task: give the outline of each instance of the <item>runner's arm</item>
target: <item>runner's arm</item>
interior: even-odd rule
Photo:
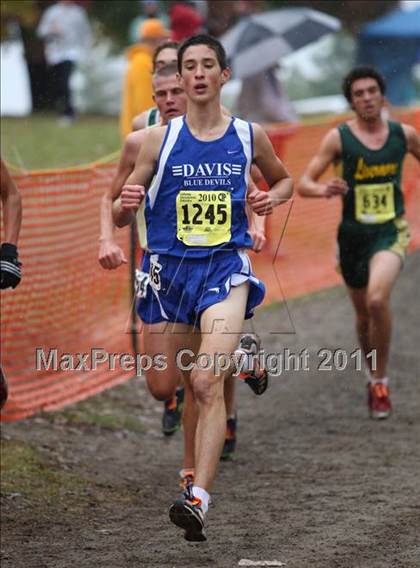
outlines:
[[[14,288],[21,282],[21,264],[18,259],[18,251],[17,247],[22,218],[22,208],[20,192],[10,175],[4,162],[0,159],[1,169],[0,187],[1,201],[3,210],[4,228],[4,234],[5,242],[2,243],[0,250],[0,261],[1,268],[0,273],[0,285],[1,289],[10,288]]]
[[[16,185],[12,179],[2,159],[1,162],[1,176],[0,189],[4,223],[4,236],[5,242],[17,246],[21,226],[22,216],[22,212],[21,195]]]
[[[254,141],[254,159],[269,187],[269,192],[262,191],[255,187],[252,191],[248,193],[248,200],[254,212],[258,215],[267,215],[272,213],[273,208],[285,202],[292,196],[293,190],[293,182],[289,174],[279,158],[275,154],[274,149],[267,135],[260,125],[253,123]]]
[[[146,124],[147,116],[149,111],[143,111],[143,112],[135,116],[132,121],[132,130],[135,131],[141,130],[146,128]]]
[[[144,131],[145,137],[140,151],[137,157],[133,172],[131,173],[121,191],[121,197],[115,204],[113,215],[115,224],[120,227],[130,223],[134,218],[140,204],[153,177],[160,149],[166,129],[166,127],[157,127]]]
[[[126,138],[118,165],[117,171],[110,186],[105,193],[101,201],[100,214],[100,244],[98,260],[101,266],[105,269],[116,269],[123,263],[127,263],[127,260],[122,249],[117,243],[114,236],[115,228],[113,217],[113,200],[120,194],[123,185],[133,169],[135,161],[137,148],[131,140],[131,134]]]
[[[260,216],[255,213],[251,208],[251,207],[247,202],[246,210],[247,218],[248,216],[249,232],[253,241],[252,250],[255,252],[260,252],[266,244],[265,227],[265,216]]]
[[[100,221],[101,227],[99,255],[98,260],[102,267],[106,269],[116,269],[123,263],[128,263],[123,250],[117,243],[114,236],[115,225],[113,215],[113,209],[118,207],[119,199],[123,185],[133,170],[138,152],[144,138],[144,133],[135,132],[137,133],[130,133],[126,138],[121,155],[116,174],[110,187],[103,196],[101,203],[101,210]]]
[[[253,243],[252,250],[255,252],[260,252],[266,244],[265,228],[266,218],[265,216],[259,216],[251,210],[251,206],[247,203],[246,211],[249,225],[249,230]],[[254,163],[251,168],[251,178],[248,187],[248,191],[253,191],[254,189],[263,179],[261,172],[257,166]]]
[[[101,200],[100,215],[100,240],[113,240],[115,227],[112,214],[113,203],[121,193],[122,187],[133,170],[136,156],[133,156],[132,144],[129,139],[130,135],[126,139],[121,154],[116,173],[109,188],[105,192]]]
[[[406,138],[407,144],[407,151],[413,155],[420,162],[420,137],[415,128],[409,125],[402,125]]]
[[[347,191],[347,184],[342,178],[334,177],[326,183],[321,183],[317,181],[327,169],[329,165],[333,163],[341,153],[341,144],[339,131],[335,128],[328,132],[322,142],[317,154],[313,157],[303,175],[299,181],[297,188],[299,194],[306,197],[330,197],[333,195],[342,194]]]
[[[120,210],[122,189],[129,176],[134,170],[136,160],[146,136],[146,131],[136,132],[131,133],[127,136],[120,162],[120,166],[114,179],[111,185],[112,217],[113,226],[123,227],[133,221],[133,217],[127,217],[126,222],[122,224],[116,222]]]

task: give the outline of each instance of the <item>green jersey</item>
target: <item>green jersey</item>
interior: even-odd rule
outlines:
[[[389,131],[387,140],[380,149],[374,150],[367,148],[351,131],[346,123],[339,125],[338,129],[340,134],[342,149],[341,157],[336,164],[339,169],[339,175],[347,182],[349,190],[343,197],[343,222],[356,222],[364,224],[382,224],[402,215],[404,211],[404,202],[401,184],[402,163],[407,150],[406,138],[400,122],[388,121]]]
[[[149,109],[147,114],[146,121],[146,128],[153,126],[160,125],[160,121],[161,121],[160,117],[160,113],[157,107],[151,107],[153,108]]]

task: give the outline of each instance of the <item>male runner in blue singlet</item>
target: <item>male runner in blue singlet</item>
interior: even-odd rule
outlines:
[[[167,127],[157,127],[149,130],[137,160],[135,169],[122,190],[118,224],[131,219],[146,195],[145,211],[149,251],[145,258],[144,267],[149,272],[151,293],[139,306],[139,314],[145,325],[144,333],[146,350],[150,355],[165,352],[169,366],[181,363],[178,353],[186,349],[198,356],[208,356],[213,363],[209,366],[199,365],[199,358],[190,357],[191,369],[183,372],[186,402],[189,396],[195,400],[198,414],[198,423],[195,435],[195,485],[170,507],[170,519],[185,530],[185,539],[195,541],[205,540],[204,518],[208,508],[209,495],[224,441],[226,416],[223,394],[224,381],[233,371],[232,367],[218,373],[214,364],[217,354],[232,356],[238,344],[245,318],[251,317],[253,309],[264,299],[264,286],[252,273],[249,258],[243,250],[252,246],[245,208],[245,201],[251,165],[255,160],[271,190],[266,192],[253,188],[248,194],[248,200],[254,212],[260,215],[271,214],[274,207],[285,202],[292,195],[292,181],[261,127],[223,114],[220,105],[220,90],[229,77],[224,50],[219,42],[209,36],[201,35],[186,40],[179,50],[178,65],[182,85],[188,97],[186,116],[173,119]],[[159,370],[150,369],[154,379],[160,383]],[[188,355],[181,360],[185,367],[188,363]]]

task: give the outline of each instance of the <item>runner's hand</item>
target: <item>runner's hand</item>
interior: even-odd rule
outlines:
[[[15,245],[8,243],[3,243],[1,246],[1,257],[0,266],[1,270],[0,285],[0,289],[5,289],[10,287],[15,288],[20,283],[22,275],[21,274],[21,264],[18,260],[18,253],[17,248]]]
[[[261,216],[268,215],[272,214],[273,210],[273,205],[271,197],[269,192],[260,190],[255,186],[248,189],[247,199],[252,209],[256,214]]]
[[[144,186],[136,185],[124,185],[120,196],[121,202],[121,207],[123,212],[130,211],[136,212],[140,205],[145,195],[145,190]]]
[[[336,177],[329,180],[325,186],[324,193],[325,197],[329,198],[336,195],[344,195],[348,190],[348,185],[346,181],[341,178]]]
[[[115,241],[107,239],[105,240],[101,240],[100,245],[99,255],[98,259],[101,266],[105,269],[111,270],[118,268],[122,264],[128,263],[123,251]]]
[[[253,243],[252,250],[255,252],[260,252],[265,245],[266,243],[266,237],[264,231],[262,231],[258,229],[253,228],[249,230]]]

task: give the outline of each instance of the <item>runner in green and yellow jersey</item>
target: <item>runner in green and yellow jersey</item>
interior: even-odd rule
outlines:
[[[369,374],[368,391],[368,404],[371,418],[388,418],[391,408],[386,371],[390,347],[391,333],[390,295],[402,267],[409,238],[408,226],[404,216],[404,198],[401,186],[402,164],[406,153],[411,153],[420,161],[420,138],[413,127],[384,119],[382,113],[385,102],[385,80],[375,69],[368,67],[359,67],[352,70],[343,80],[343,92],[355,113],[355,118],[329,131],[322,142],[319,151],[309,164],[298,186],[299,194],[309,197],[330,197],[340,195],[343,201],[342,219],[338,232],[339,258],[341,271],[355,309],[358,338],[366,359]],[[324,183],[318,181],[330,164],[335,164],[337,176]]]

